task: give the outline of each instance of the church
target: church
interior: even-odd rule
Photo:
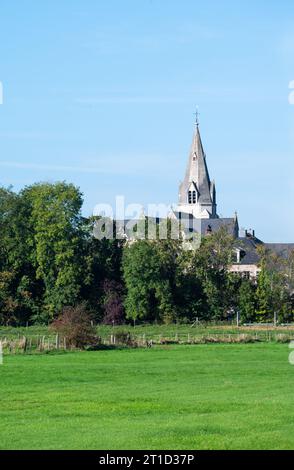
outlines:
[[[210,179],[206,157],[202,143],[199,127],[198,119],[196,119],[195,130],[185,175],[183,180],[179,187],[178,206],[170,213],[171,218],[179,220],[185,226],[187,231],[194,232],[199,232],[201,236],[205,236],[215,232],[222,227],[226,227],[227,231],[235,240],[235,251],[234,262],[230,268],[231,272],[238,273],[246,277],[253,279],[257,277],[259,270],[258,263],[259,265],[258,247],[263,246],[281,256],[287,257],[290,251],[294,250],[294,243],[266,243],[257,238],[254,230],[247,230],[240,232],[237,214],[236,212],[231,218],[218,217],[217,208],[216,188],[215,181]]]
[[[199,245],[199,240],[204,236],[208,236],[218,231],[221,227],[225,228],[235,241],[235,246],[233,256],[234,261],[230,267],[230,271],[251,279],[256,279],[260,270],[259,263],[258,247],[262,246],[274,252],[278,255],[287,258],[289,254],[294,248],[294,243],[266,243],[256,237],[254,230],[240,230],[237,213],[230,217],[219,217],[217,209],[217,195],[215,181],[210,179],[206,156],[202,143],[198,119],[196,119],[195,128],[185,174],[179,188],[178,203],[167,216],[177,228],[177,237],[180,231],[182,238],[186,243],[187,249],[196,249]],[[147,227],[149,232],[150,226],[155,227],[162,224],[166,226],[167,218],[145,216],[143,212],[140,219],[116,220],[116,232],[120,238],[125,238],[130,242],[140,238],[145,238]],[[196,240],[198,235],[198,243],[194,244],[189,242],[194,236]]]
[[[236,238],[239,236],[239,228],[237,214],[230,218],[220,218],[217,213],[216,190],[216,186],[214,180],[211,181],[206,160],[206,155],[204,151],[201,139],[198,120],[197,119],[185,176],[179,188],[178,204],[171,216],[185,222],[187,228],[192,228],[197,231],[198,230],[203,235],[214,232],[224,225],[230,234]]]

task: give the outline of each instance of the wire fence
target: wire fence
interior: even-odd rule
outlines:
[[[106,346],[115,347],[150,347],[162,345],[191,345],[215,343],[215,344],[270,342],[288,343],[294,340],[294,331],[285,333],[269,331],[268,330],[249,333],[239,333],[241,332],[227,333],[223,332],[210,334],[181,334],[177,333],[173,335],[153,334],[142,334],[138,335],[124,334],[111,334],[98,339],[96,349],[102,349]],[[3,352],[7,354],[20,354],[36,352],[65,351],[76,349],[68,344],[65,338],[58,335],[37,335],[35,336],[20,336],[16,338],[3,337],[0,342]]]

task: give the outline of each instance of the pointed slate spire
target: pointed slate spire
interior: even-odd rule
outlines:
[[[215,184],[211,183],[206,162],[206,158],[203,147],[199,127],[198,117],[197,115],[196,125],[188,161],[185,177],[180,187],[179,200],[179,204],[186,204],[193,205],[198,207],[198,212],[204,211],[208,211],[211,217],[217,217],[216,212],[216,207]],[[194,185],[197,191],[197,197],[195,201],[189,202],[189,192]]]

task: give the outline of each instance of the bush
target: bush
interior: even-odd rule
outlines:
[[[131,347],[136,347],[136,342],[132,336],[129,332],[122,331],[118,331],[115,335],[116,344],[119,344]]]
[[[81,304],[74,307],[68,306],[64,308],[61,315],[51,323],[51,328],[62,337],[65,338],[67,346],[71,347],[84,349],[87,347],[96,345],[100,342],[98,337],[96,335],[96,331],[91,321],[91,317],[87,311],[84,304]]]

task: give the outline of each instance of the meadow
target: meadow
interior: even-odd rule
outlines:
[[[0,449],[9,449],[294,449],[294,443],[294,367],[288,363],[289,345],[270,342],[249,344],[221,344],[156,346],[150,349],[120,349],[105,351],[93,351],[14,355],[4,356],[4,363],[0,367]]]

